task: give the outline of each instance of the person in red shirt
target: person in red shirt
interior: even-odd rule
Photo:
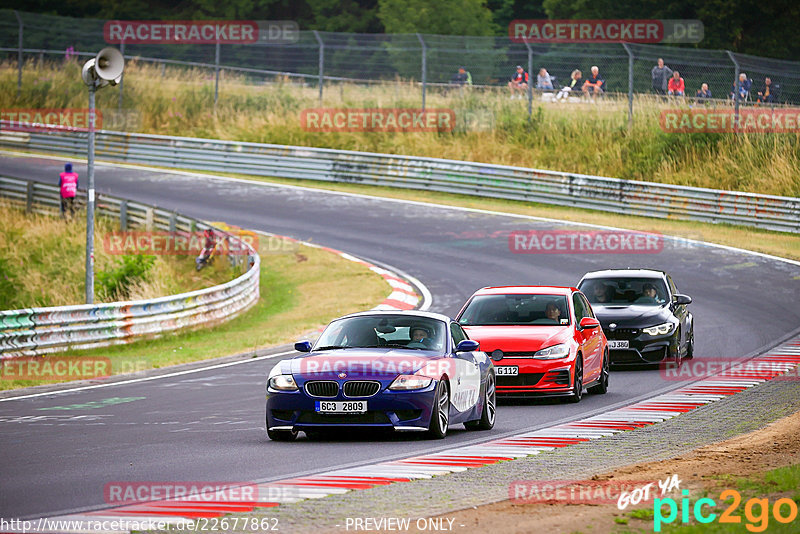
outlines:
[[[527,72],[525,72],[522,66],[518,65],[514,74],[508,84],[512,98],[514,97],[515,91],[519,92],[521,99],[528,86],[528,80],[529,76]]]
[[[64,172],[60,173],[59,181],[59,185],[61,201],[61,211],[62,217],[66,217],[66,213],[68,209],[71,217],[74,216],[74,201],[78,187],[78,174],[72,171],[72,163],[66,163],[64,167]]]
[[[685,86],[684,79],[680,77],[679,71],[674,71],[673,74],[668,83],[668,94],[672,96],[684,96],[685,92]]]

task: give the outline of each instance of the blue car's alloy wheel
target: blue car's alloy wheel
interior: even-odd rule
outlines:
[[[446,381],[442,380],[438,384],[428,433],[431,438],[437,439],[441,439],[446,436],[449,425],[449,411],[450,407],[449,392]]]

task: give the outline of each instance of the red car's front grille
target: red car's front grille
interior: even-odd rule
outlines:
[[[496,377],[497,385],[498,387],[507,386],[534,386],[539,382],[544,375],[544,373],[525,373],[514,376],[505,376],[501,375]]]

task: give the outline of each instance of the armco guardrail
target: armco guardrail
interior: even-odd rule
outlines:
[[[800,232],[800,198],[774,196],[627,180],[587,175],[441,159],[312,148],[104,131],[97,132],[97,155],[100,160],[252,175],[353,183],[445,192],[583,208],[634,215],[744,225],[786,232]],[[86,153],[86,133],[53,132],[47,133],[4,131],[0,137],[0,147],[82,156]]]
[[[237,237],[225,234],[247,250],[248,255],[230,256],[237,261],[246,261],[246,272],[230,282],[201,290],[149,300],[83,305],[0,311],[0,359],[21,356],[28,356],[72,348],[85,348],[129,342],[140,336],[155,335],[180,329],[214,324],[230,319],[256,303],[259,297],[260,259],[255,250]],[[208,227],[203,223],[176,213],[106,195],[97,195],[98,214],[118,219],[123,229],[134,226],[179,232],[188,232]],[[29,211],[51,211],[59,206],[58,187],[0,176],[0,199],[25,207]],[[79,206],[85,202],[85,191],[80,191],[78,199]]]

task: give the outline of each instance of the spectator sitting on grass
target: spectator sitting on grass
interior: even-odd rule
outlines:
[[[521,99],[523,93],[528,89],[528,73],[524,71],[522,66],[518,65],[516,68],[516,72],[512,75],[511,81],[508,82],[508,86],[510,90],[512,99],[516,91],[519,93]]]
[[[662,95],[666,94],[669,80],[673,72],[669,67],[665,66],[663,59],[659,58],[657,62],[657,66],[654,66],[651,71],[652,87],[655,93]]]
[[[684,79],[680,77],[679,71],[674,71],[672,78],[670,78],[668,85],[668,94],[672,96],[684,96],[685,92],[685,84]]]
[[[749,94],[750,89],[752,84],[752,81],[748,79],[746,73],[740,73],[738,82],[734,82],[730,96],[731,99],[736,99],[737,91],[737,85],[738,87],[738,96],[740,100],[746,100]]]
[[[460,66],[458,71],[451,79],[451,84],[465,86],[463,85],[472,86],[472,81],[471,74],[467,71],[464,66]]]
[[[537,77],[537,81],[536,88],[542,90],[552,90],[554,89],[551,77],[545,68],[541,68]]]
[[[571,81],[569,85],[561,88],[556,97],[556,100],[566,100],[568,97],[570,92],[577,91],[580,86],[580,82],[582,77],[581,71],[576,69],[571,74]]]
[[[583,93],[588,96],[590,92],[594,98],[597,94],[602,94],[604,81],[599,74],[599,68],[596,66],[591,66],[591,76],[586,79],[582,87]]]
[[[712,94],[707,83],[703,83],[700,89],[697,90],[696,95],[698,101],[708,100],[712,98]]]
[[[772,84],[771,78],[765,77],[764,88],[758,92],[758,97],[757,102],[771,103],[775,101],[775,93]]]

